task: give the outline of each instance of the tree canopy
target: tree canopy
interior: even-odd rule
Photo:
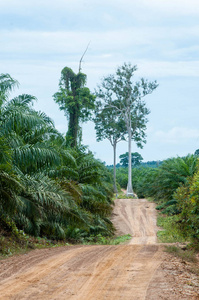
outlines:
[[[106,106],[106,104],[102,109],[102,105],[101,101],[97,101],[95,111],[95,116],[93,119],[95,123],[95,127],[97,139],[97,141],[100,141],[104,139],[108,139],[111,144],[113,148],[113,154],[114,176],[114,192],[117,193],[116,178],[116,147],[117,143],[123,140],[125,140],[125,124],[124,120],[121,119],[119,114],[114,110],[113,109]],[[98,94],[96,91],[96,95],[98,96]]]
[[[80,72],[75,74],[71,68],[65,67],[61,72],[61,76],[59,84],[59,91],[53,95],[55,103],[58,103],[60,110],[63,110],[65,114],[69,121],[68,124],[68,129],[66,137],[68,142],[71,147],[75,147],[81,143],[81,138],[82,134],[80,124],[80,122],[84,122],[88,121],[91,116],[91,112],[95,107],[95,96],[90,92],[89,88],[85,86],[86,84],[86,75]]]
[[[138,147],[143,147],[143,143],[146,143],[146,130],[147,116],[150,112],[146,105],[145,101],[143,99],[145,96],[153,92],[153,90],[157,88],[158,85],[156,81],[150,82],[142,78],[138,81],[133,81],[134,74],[137,69],[137,66],[133,66],[130,64],[124,63],[122,66],[118,67],[115,74],[112,74],[104,78],[101,83],[98,87],[97,94],[99,101],[99,106],[102,112],[107,109],[112,111],[113,117],[114,115],[126,126],[123,126],[123,133],[121,129],[121,135],[127,139],[128,143],[129,162],[130,162],[128,167],[129,171],[128,177],[129,177],[127,190],[127,194],[133,194],[131,178],[131,141],[134,140]],[[111,128],[111,124],[109,123],[109,124]]]
[[[143,159],[141,155],[137,152],[133,152],[135,153],[131,153],[131,157],[132,167],[136,167],[136,166],[140,165]],[[127,151],[126,153],[123,154],[119,156],[120,160],[120,164],[124,167],[128,167],[129,156]]]

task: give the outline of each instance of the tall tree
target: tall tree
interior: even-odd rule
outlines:
[[[59,91],[53,95],[54,101],[59,104],[60,110],[63,110],[69,121],[67,134],[66,136],[69,141],[71,147],[76,147],[78,144],[78,139],[81,143],[81,133],[80,122],[84,122],[88,121],[91,115],[91,112],[94,108],[95,97],[86,86],[86,75],[79,71],[76,75],[71,68],[65,67],[61,72],[61,78],[59,84]]]
[[[96,132],[97,140],[97,141],[101,141],[104,139],[108,139],[111,144],[113,148],[113,154],[114,176],[114,192],[117,193],[116,178],[116,147],[118,142],[125,139],[124,134],[125,136],[125,122],[119,118],[119,115],[111,108],[106,107],[106,104],[102,109],[102,105],[101,101],[98,101],[96,106],[94,119]],[[98,92],[97,94],[96,92],[97,96],[99,96]]]
[[[119,118],[125,122],[125,132],[127,137],[128,143],[129,164],[128,169],[128,178],[127,195],[133,195],[132,182],[132,175],[131,152],[131,141],[134,140],[138,147],[142,147],[146,140],[146,132],[145,134],[147,120],[147,116],[149,112],[143,99],[147,95],[153,92],[153,90],[157,88],[158,85],[156,81],[152,82],[149,82],[143,78],[136,82],[133,81],[133,77],[136,70],[137,70],[137,66],[132,66],[129,62],[129,64],[124,63],[121,67],[118,67],[115,74],[104,78],[100,87],[98,91],[98,97],[103,99],[103,107],[105,108],[112,109]]]

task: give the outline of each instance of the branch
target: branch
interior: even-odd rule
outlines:
[[[113,105],[109,105],[111,106],[107,106],[103,108],[102,109],[102,110],[112,108],[114,108],[120,112],[122,112],[122,109],[119,109],[117,106]]]
[[[117,140],[117,144],[118,143],[121,141],[127,141],[125,137],[123,136]]]
[[[90,43],[91,42],[89,42],[86,48],[86,49],[83,54],[80,60],[79,65],[79,74],[81,71],[81,65],[83,58],[87,51],[89,47]]]

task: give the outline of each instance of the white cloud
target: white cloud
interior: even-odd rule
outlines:
[[[0,38],[1,44],[1,50],[8,51],[25,52],[29,51],[38,53],[51,53],[55,51],[61,53],[67,53],[72,51],[76,53],[80,51],[79,44],[83,48],[85,46],[91,41],[90,49],[89,50],[93,48],[95,52],[103,51],[110,53],[110,50],[115,52],[125,50],[134,54],[139,51],[138,47],[151,47],[145,49],[149,51],[153,49],[155,56],[160,56],[161,53],[166,56],[168,55],[174,58],[182,52],[198,51],[199,26],[186,27],[182,26],[177,28],[172,28],[172,31],[168,30],[168,27],[163,26],[163,27],[144,26],[142,27],[130,26],[124,29],[104,30],[94,32],[91,30],[78,31],[74,30],[56,31],[42,31],[38,29],[38,31],[18,30],[0,30],[1,34]],[[183,44],[179,47],[176,43],[184,41],[185,37],[193,40]],[[142,55],[145,48],[142,48],[141,51]]]
[[[149,8],[161,11],[165,13],[166,12],[172,15],[173,14],[175,14],[180,15],[178,14],[187,15],[194,14],[194,15],[199,13],[199,4],[198,0],[168,0],[164,1],[158,0],[141,0],[144,6],[148,6],[148,8]]]
[[[80,31],[63,31],[49,32],[17,30],[11,31],[6,31],[8,30],[1,31],[1,38],[0,36],[2,46],[1,50],[12,52],[24,52],[47,53],[52,53],[55,51],[60,53],[81,52],[81,48],[87,47],[86,46],[90,40],[91,44],[90,48],[96,47],[94,51],[106,51],[110,49],[115,49],[113,50],[118,51],[133,44],[136,45],[145,45],[151,43],[149,39],[145,39],[145,35],[141,37],[139,30],[138,31],[134,28],[130,29],[124,30],[117,30],[102,32],[95,32],[95,33],[87,31],[82,32]]]
[[[166,61],[147,61],[139,60],[138,59],[137,64],[139,68],[137,74],[141,76],[148,76],[156,78],[173,76],[171,77],[199,77],[199,60],[197,61],[170,61],[172,62]]]
[[[40,60],[44,66],[47,62],[53,64],[54,61],[63,61],[72,63],[79,60],[89,41],[92,41],[84,59],[87,63],[89,68],[94,68],[99,74],[102,67],[106,72],[107,66],[119,65],[125,61],[129,61],[138,65],[139,71],[141,76],[163,77],[170,76],[190,76],[199,77],[199,61],[196,61],[196,56],[193,52],[196,54],[199,46],[191,45],[179,48],[172,46],[165,48],[164,45],[169,42],[169,36],[165,28],[155,30],[143,28],[141,29],[129,28],[125,30],[115,30],[103,32],[75,32],[71,31],[45,32],[19,30],[11,31],[1,31],[0,39],[1,45],[0,53],[2,58],[2,63],[6,61],[6,56],[11,60],[15,59],[19,62],[32,61],[31,65]],[[175,38],[178,34],[180,37],[183,33],[183,29],[172,32],[171,37]],[[197,32],[194,27],[194,34],[199,34],[199,27]]]
[[[161,142],[165,144],[185,144],[190,142],[188,141],[197,140],[199,141],[199,131],[198,129],[194,129],[179,127],[175,127],[167,131],[156,131],[154,135],[155,139],[159,142]]]
[[[130,0],[109,0],[108,2],[105,0],[97,0],[93,1],[89,0],[73,0],[75,1],[67,0],[61,0],[53,1],[49,2],[48,0],[8,0],[0,2],[0,7],[5,9],[6,8],[15,9],[25,7],[29,7],[34,8],[38,6],[42,8],[47,8],[51,7],[53,9],[57,9],[55,8],[61,9],[65,8],[71,9],[71,8],[75,9],[77,7],[81,8],[87,6],[88,10],[90,5],[90,7],[95,7],[111,5],[114,7],[124,8],[129,9],[146,6],[147,7],[154,8],[161,10],[167,10],[171,12],[173,11],[184,12],[194,12],[199,9],[199,5],[198,0],[169,0],[165,1],[157,0],[140,0],[139,2]]]
[[[19,12],[23,13],[27,12],[27,9],[31,9],[31,11],[35,11],[38,7],[42,12],[43,9],[52,10],[61,10],[59,9],[73,10],[77,9],[78,7],[81,8],[85,7],[85,4],[89,2],[88,1],[76,0],[73,1],[69,0],[58,0],[54,1],[42,0],[28,0],[30,1],[22,0],[8,0],[6,1],[1,1],[0,4],[0,8],[5,10],[3,11],[6,12],[14,12],[12,11],[19,13]]]

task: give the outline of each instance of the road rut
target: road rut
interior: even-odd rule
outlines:
[[[33,251],[27,254],[5,260],[0,262],[0,299],[54,299],[93,300],[112,299],[116,300],[121,299],[127,300],[151,299],[147,295],[147,291],[157,269],[161,263],[163,258],[162,253],[162,246],[159,246],[156,241],[156,214],[154,204],[142,199],[121,199],[116,201],[113,214],[113,221],[117,229],[118,234],[131,234],[132,238],[128,245],[120,245],[114,246],[110,245],[74,246],[68,246],[57,249],[47,249]]]

